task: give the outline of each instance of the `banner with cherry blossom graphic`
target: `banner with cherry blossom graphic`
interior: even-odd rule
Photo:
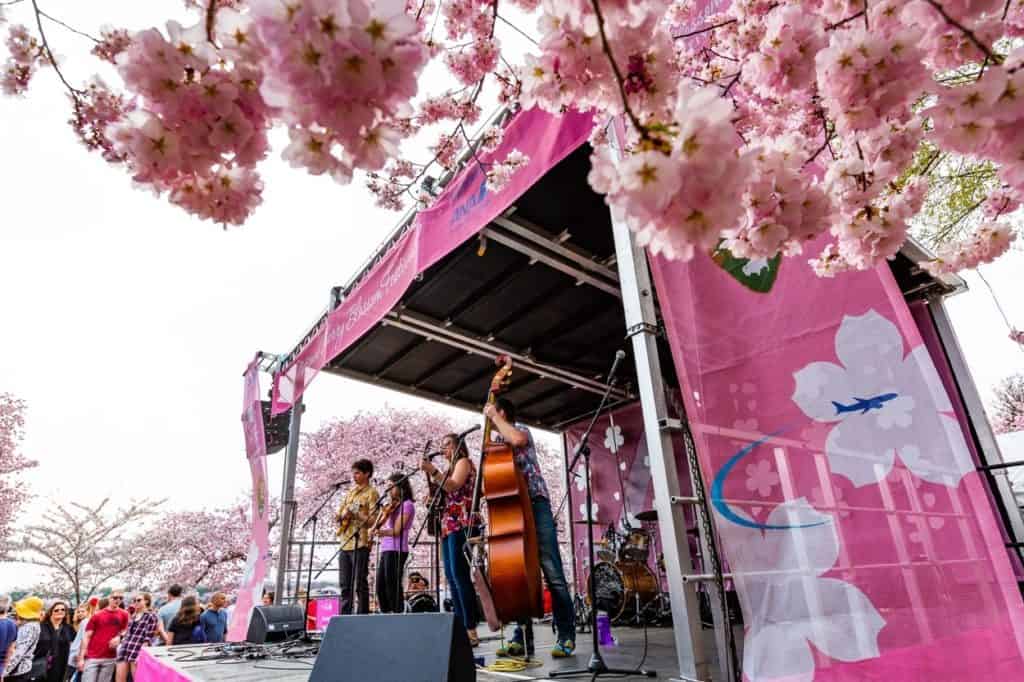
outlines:
[[[606,539],[610,527],[623,536],[631,529],[643,529],[649,533],[650,550],[648,556],[647,567],[666,590],[666,577],[661,574],[658,559],[661,553],[660,537],[655,523],[637,521],[636,513],[654,508],[654,494],[641,406],[637,403],[616,410],[598,420],[589,442],[591,453],[592,517],[595,523],[594,534],[595,546],[599,551],[598,561],[617,560]],[[574,522],[587,519],[584,467],[582,458],[569,474],[570,516],[574,523],[574,555],[577,580],[582,584],[588,574],[586,526]],[[691,495],[684,443],[681,434],[673,438],[676,466],[682,481],[682,494]],[[566,428],[563,434],[569,458],[574,453],[589,422],[588,418]],[[700,552],[693,507],[686,507],[685,512],[691,556],[697,558]]]
[[[518,112],[505,128],[501,142],[495,150],[478,152],[479,163],[471,163],[449,183],[433,205],[416,216],[414,225],[352,289],[338,308],[332,311],[308,339],[298,355],[274,377],[272,413],[276,415],[290,408],[326,363],[336,357],[381,320],[398,302],[413,279],[478,232],[506,209],[549,170],[587,140],[593,126],[592,115],[569,111],[556,117],[538,109]],[[514,151],[520,152],[524,165],[502,181],[500,188],[494,189],[494,180],[486,176],[481,167],[495,168],[494,159],[505,159]]]
[[[817,279],[804,257],[734,263],[701,254],[688,264],[651,258],[656,284],[719,533],[745,617],[743,668],[746,679],[807,681],[1024,679],[1024,610],[995,517],[954,408],[888,267],[847,275],[840,279]],[[771,274],[751,287],[751,278]]]
[[[242,419],[246,451],[252,479],[252,530],[244,574],[239,587],[235,606],[227,633],[227,641],[236,642],[245,641],[253,607],[260,603],[270,555],[269,536],[269,518],[265,434],[260,397],[258,356],[250,364],[244,375],[244,401]]]

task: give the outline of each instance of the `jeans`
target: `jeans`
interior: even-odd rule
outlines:
[[[475,590],[471,581],[469,563],[466,559],[464,552],[466,541],[466,528],[452,533],[445,537],[442,546],[442,551],[445,574],[452,595],[452,599],[455,615],[462,620],[464,626],[468,631],[477,628],[478,618]]]
[[[381,551],[379,557],[379,561],[376,574],[375,584],[379,610],[382,613],[402,613],[404,609],[403,588],[403,573],[404,567],[409,553],[396,551]]]
[[[81,674],[81,678],[82,682],[110,682],[113,680],[116,666],[115,659],[88,659],[87,657],[84,669]]]
[[[557,531],[549,500],[541,496],[532,500],[532,506],[536,531],[540,566],[546,583],[552,598],[553,615],[558,641],[575,640],[575,614],[573,601],[568,588],[558,544]],[[525,640],[521,625],[515,628],[512,641],[533,644]]]
[[[340,567],[341,614],[348,615],[353,614],[353,591],[359,601],[357,613],[361,615],[369,613],[368,567],[370,550],[366,547],[359,547],[358,549],[341,552]]]

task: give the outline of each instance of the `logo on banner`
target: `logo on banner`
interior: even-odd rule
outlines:
[[[464,202],[456,207],[451,222],[454,225],[462,221],[478,206],[483,203],[484,199],[487,195],[486,178],[481,180],[476,191]]]

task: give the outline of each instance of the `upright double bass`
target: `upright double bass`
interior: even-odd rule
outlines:
[[[512,446],[493,439],[494,428],[490,419],[485,418],[480,468],[474,489],[473,514],[478,518],[482,498],[487,504],[487,520],[485,537],[474,543],[471,561],[471,574],[483,607],[485,617],[491,629],[498,629],[501,624],[543,615],[543,598],[536,529],[528,489],[524,475],[516,468]],[[512,370],[511,358],[500,355],[495,361],[500,367],[493,377],[487,398],[487,404],[494,404],[497,397],[508,385]]]

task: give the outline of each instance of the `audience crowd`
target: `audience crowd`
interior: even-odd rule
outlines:
[[[204,604],[196,594],[186,594],[181,585],[170,585],[159,604],[148,592],[133,593],[127,603],[124,591],[115,590],[105,597],[93,597],[72,610],[70,603],[59,598],[46,602],[38,596],[30,595],[12,603],[10,599],[0,596],[0,682],[128,682],[133,676],[142,647],[184,644],[215,643],[224,641],[233,606],[224,592],[214,592]]]

